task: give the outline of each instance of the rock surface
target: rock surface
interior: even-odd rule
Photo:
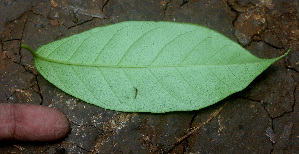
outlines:
[[[0,151],[7,153],[130,153],[240,153],[295,153],[299,151],[298,144],[298,135],[299,65],[299,4],[297,0],[282,1],[276,0],[229,0],[225,1],[213,0],[206,1],[192,0],[164,0],[142,1],[136,0],[126,1],[104,0],[85,2],[66,0],[59,1],[55,0],[45,1],[40,0],[22,1],[18,0],[14,1],[9,0],[0,3],[1,12],[0,19],[0,84],[1,88],[0,93],[1,103],[23,103],[38,104],[58,109],[66,114],[71,124],[71,131],[65,139],[56,142],[46,143],[32,143],[18,142],[0,143]],[[19,48],[21,43],[27,43],[35,49],[40,46],[62,38],[96,27],[129,20],[150,20],[157,21],[164,20],[176,22],[185,22],[203,25],[215,30],[237,42],[257,56],[263,58],[272,58],[281,55],[291,48],[292,50],[288,55],[271,66],[251,83],[246,89],[225,99],[217,104],[198,111],[186,112],[177,112],[162,114],[134,113],[125,113],[107,110],[85,103],[61,91],[44,79],[37,71],[33,64],[33,57],[28,51]],[[224,104],[225,106],[218,114],[211,117],[211,114],[219,110]]]

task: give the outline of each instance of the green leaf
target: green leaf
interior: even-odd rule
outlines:
[[[33,53],[35,66],[46,79],[65,92],[89,103],[108,109],[129,112],[147,112],[160,113],[174,111],[182,111],[197,110],[213,104],[236,92],[242,90],[270,65],[283,56],[273,59],[261,59],[254,56],[239,45],[221,34],[199,25],[182,23],[164,22],[130,21],[97,28],[50,43],[37,49],[36,53],[27,46],[22,45]]]

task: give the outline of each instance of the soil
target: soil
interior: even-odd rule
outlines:
[[[52,0],[48,1],[38,0],[23,1],[19,0],[5,0],[0,3],[0,76],[0,103],[23,103],[38,104],[58,109],[66,114],[71,124],[71,132],[62,140],[48,143],[0,142],[0,151],[6,153],[295,153],[299,151],[298,129],[299,93],[299,2],[295,0],[282,1],[278,0],[205,0],[157,0],[147,1],[133,0],[127,1],[106,0],[90,1]],[[262,58],[272,58],[280,56],[290,49],[292,50],[287,56],[272,65],[252,82],[246,89],[238,93],[234,94],[212,106],[197,111],[183,112],[174,112],[163,114],[135,113],[128,113],[106,110],[79,100],[61,91],[42,77],[35,68],[32,55],[28,51],[19,48],[22,43],[28,44],[35,49],[42,45],[97,27],[130,20],[167,21],[192,23],[202,25],[215,30],[225,35],[241,45],[255,55]]]

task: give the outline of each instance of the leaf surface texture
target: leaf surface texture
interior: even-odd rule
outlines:
[[[37,52],[39,56],[35,57],[35,64],[37,69],[46,79],[65,92],[89,103],[108,109],[129,112],[145,112],[160,113],[174,111],[180,111],[197,110],[216,103],[228,96],[243,89],[270,65],[281,57],[273,59],[261,59],[256,57],[236,43],[221,34],[207,28],[198,25],[192,24],[165,22],[130,21],[97,28],[53,42],[38,48]]]

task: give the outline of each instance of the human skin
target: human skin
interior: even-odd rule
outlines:
[[[43,142],[59,140],[67,135],[70,129],[69,123],[67,118],[61,111],[51,108],[45,106],[29,104],[16,104],[0,103],[0,140],[8,140],[31,141],[38,141]]]

